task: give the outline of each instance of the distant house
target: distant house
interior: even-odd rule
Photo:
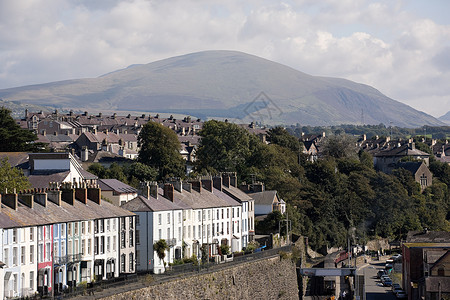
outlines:
[[[404,157],[408,157],[414,160],[422,160],[428,167],[430,154],[419,150],[415,148],[415,144],[416,143],[412,142],[398,147],[391,148],[373,153],[374,163],[374,167],[378,170],[383,172],[389,174],[397,167],[397,163]]]
[[[318,149],[314,141],[304,141],[303,144],[303,150],[302,152],[307,155],[308,155],[308,160],[312,162],[316,161],[318,158]]]
[[[426,231],[420,231],[409,232],[406,241],[403,245],[402,270],[402,278],[403,288],[407,291],[408,299],[424,299],[428,300],[439,299],[448,299],[450,295],[450,232],[444,232]]]
[[[413,176],[416,182],[420,184],[422,190],[423,190],[427,187],[432,185],[432,174],[431,172],[423,161],[419,161],[421,162],[401,162],[397,164],[397,168],[402,168],[410,172]]]
[[[120,206],[129,201],[137,197],[137,189],[134,188],[116,179],[98,179],[98,184],[102,191],[102,196],[107,199],[111,201],[115,206]]]
[[[254,199],[254,212],[255,216],[266,215],[274,211],[279,211],[284,215],[286,208],[286,204],[283,199],[280,198],[276,190],[264,191],[254,193],[250,193],[249,196]]]

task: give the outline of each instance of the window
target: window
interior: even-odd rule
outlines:
[[[160,214],[158,214],[158,224],[161,225],[162,223],[162,215]]]
[[[180,240],[182,240],[181,235],[181,227],[178,227],[178,240],[182,241]]]
[[[87,221],[88,226],[87,230],[90,235],[91,232],[91,221]]]
[[[38,227],[38,239],[39,241],[43,240],[43,227],[39,226],[41,227]]]
[[[61,256],[67,255],[66,254],[65,242],[63,241],[61,241]]]
[[[208,210],[208,220],[211,220],[211,210]]]
[[[63,237],[65,236],[66,224],[61,224],[61,231],[60,236]]]
[[[13,249],[13,265],[17,265],[18,261],[18,249],[19,248],[15,247]]]
[[[229,209],[227,207],[227,218],[229,218]]]
[[[30,245],[30,255],[29,259],[30,263],[34,263],[34,245]]]
[[[50,226],[45,226],[45,237],[46,239],[50,239],[51,238],[50,233],[51,233]]]
[[[227,234],[229,234],[229,222],[227,222]]]
[[[122,217],[121,220],[121,229],[124,230],[126,229],[126,222],[124,221],[126,221],[125,217]]]
[[[29,282],[30,286],[30,289],[34,290],[34,271],[30,271],[30,284]]]
[[[69,236],[72,235],[72,223],[69,223],[68,226],[68,234]]]
[[[73,244],[72,240],[69,240],[68,243],[68,248],[67,250],[68,254],[72,254],[73,253],[73,249],[72,242]]]
[[[240,229],[239,222],[239,221],[237,221],[237,233],[239,233],[239,227]]]
[[[57,256],[55,257],[59,256],[58,253],[58,243],[56,242],[54,242],[53,247],[53,252],[54,256]]]
[[[139,215],[136,215],[135,218],[136,226],[140,225],[140,222]]]
[[[78,235],[78,226],[79,228],[78,223],[74,223],[74,234],[77,235]]]
[[[195,235],[196,235],[195,228],[196,230],[195,226],[194,224],[193,229],[192,231],[194,240],[196,238]],[[190,224],[188,227],[188,238],[190,238],[190,232],[191,234],[190,229]]]
[[[131,253],[129,255],[129,271],[132,272],[133,272],[134,268],[134,255],[135,254]]]
[[[106,229],[108,233],[110,230],[110,220],[108,220],[110,219],[106,220]]]
[[[133,219],[133,217],[129,217],[129,228],[132,229],[134,228]]]
[[[21,249],[21,264],[24,265],[25,263],[25,253],[26,255],[25,250],[25,246],[22,246]]]
[[[9,264],[9,260],[8,262],[9,254],[8,256],[9,252],[9,249],[4,249],[4,253],[3,257],[4,263],[8,266]]]
[[[86,222],[82,221],[81,226],[81,233],[84,234],[85,234],[85,223]]]
[[[101,243],[100,248],[101,254],[104,254],[105,252],[105,236],[101,236],[100,243]]]
[[[170,213],[167,213],[167,224],[170,224]]]
[[[84,238],[82,241],[81,248],[81,252],[84,257],[85,253],[85,248],[86,244],[85,246],[86,242],[86,241]]]
[[[126,256],[127,255],[123,254],[121,256],[120,266],[121,264],[121,272],[125,272],[125,262]]]
[[[198,226],[198,238],[201,238],[201,226]]]
[[[34,241],[34,228],[30,228],[30,241]]]
[[[234,208],[232,208],[232,218],[234,218]]]
[[[211,228],[210,230],[211,225],[209,224],[207,224],[207,237],[210,237],[211,233]]]
[[[99,227],[99,220],[95,220],[94,223],[94,233],[98,233]]]
[[[117,230],[116,229],[116,219],[113,219],[112,222],[113,231]]]
[[[135,232],[136,245],[140,245],[140,237],[139,239],[140,235],[139,237],[140,232],[141,231],[137,230]]]
[[[18,239],[17,241],[17,229],[13,229],[12,236],[13,243],[17,243]]]
[[[219,219],[219,214],[220,212],[218,208],[217,213],[217,219]]]
[[[180,213],[179,211],[178,216],[178,223],[181,223],[182,221],[181,211]]]
[[[219,235],[220,230],[219,223],[217,223],[217,235]]]
[[[160,228],[158,231],[159,241],[162,237],[162,231]]]
[[[88,239],[87,248],[87,252],[89,256],[91,253],[91,239]]]
[[[167,240],[170,240],[170,228],[167,228]]]
[[[198,211],[198,221],[201,221],[201,211]]]
[[[44,251],[43,247],[44,248],[43,244],[39,244],[38,246],[38,250],[39,262],[43,262],[44,260]]]
[[[102,234],[104,231],[104,221],[106,220],[102,219],[100,220],[99,221],[99,230]]]
[[[202,227],[202,238],[206,237],[205,236],[205,228],[206,230],[205,225],[200,226]]]
[[[106,248],[107,253],[111,252],[110,251],[110,238],[108,235],[107,239]]]
[[[133,235],[134,237],[133,230],[130,230],[129,233],[129,246],[132,247],[133,247],[134,242]]]
[[[239,217],[240,211],[239,213],[240,210],[238,206],[237,211],[237,215],[238,219]]]
[[[214,224],[212,224],[212,233],[213,237],[215,234],[215,230],[216,226],[215,228]]]
[[[113,238],[113,251],[116,251],[116,238]]]
[[[98,253],[98,245],[99,239],[100,238],[96,237],[94,239],[94,254],[97,255]]]
[[[126,246],[125,232],[123,230],[121,233],[121,248],[125,248]]]

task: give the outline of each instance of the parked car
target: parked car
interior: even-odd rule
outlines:
[[[399,284],[395,283],[396,284],[392,284],[392,290],[395,295],[396,295],[398,292],[403,291]]]
[[[379,270],[377,274],[377,278],[380,278],[384,275],[388,275],[387,274],[385,270]]]
[[[392,286],[392,282],[391,279],[387,279],[383,281],[383,286]]]
[[[399,299],[406,299],[407,297],[406,293],[402,290],[403,291],[400,291],[395,294],[398,300]]]

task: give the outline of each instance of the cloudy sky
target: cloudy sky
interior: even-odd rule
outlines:
[[[0,89],[4,88],[76,78],[94,77],[135,64],[142,64],[186,53],[215,49],[238,50],[279,62],[311,75],[340,77],[371,85],[390,97],[437,117],[450,110],[450,0],[288,0],[279,2],[271,0],[42,0],[0,0]]]

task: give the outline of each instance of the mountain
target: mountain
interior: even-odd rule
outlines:
[[[92,111],[115,110],[180,113],[203,118],[226,118],[238,122],[256,121],[265,124],[288,124],[299,123],[304,125],[365,124],[391,124],[404,127],[416,127],[424,125],[443,125],[440,121],[433,117],[387,97],[372,87],[343,79],[326,77],[311,76],[281,64],[248,54],[232,51],[205,51],[166,59],[143,65],[135,65],[96,78],[69,80],[0,90],[0,98],[5,100]]]
[[[450,125],[450,112],[449,110],[446,114],[438,118],[438,120],[439,120],[449,125]]]

